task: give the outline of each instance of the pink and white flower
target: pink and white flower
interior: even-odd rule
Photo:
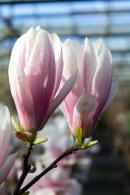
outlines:
[[[85,44],[81,45],[74,41],[70,40],[66,40],[63,45],[63,54],[64,68],[63,72],[62,85],[69,78],[71,74],[77,70],[79,72],[76,84],[75,85],[64,101],[61,107],[64,114],[67,119],[70,129],[74,137],[76,134],[77,128],[82,128],[83,130],[84,137],[89,137],[92,131],[95,127],[102,113],[114,97],[117,91],[117,85],[112,84],[112,59],[111,54],[109,50],[105,45],[102,40],[98,40],[96,43],[92,44],[90,40],[86,38],[84,43]]]
[[[11,137],[11,133],[10,116],[9,111],[7,107],[2,105],[0,105],[0,184],[6,179],[13,165],[16,158],[16,153],[11,154],[11,143],[10,145]]]
[[[59,87],[62,76],[63,66],[62,50],[61,43],[59,37],[55,34],[50,35],[47,31],[44,30],[39,27],[35,28],[37,29],[31,28],[24,34],[18,39],[13,48],[9,65],[9,79],[11,92],[15,103],[20,120],[21,124],[26,131],[35,130],[40,130],[44,125],[47,120],[52,113],[58,106],[63,100],[69,92],[73,86],[76,79],[76,74],[70,77],[61,90],[59,92]]]

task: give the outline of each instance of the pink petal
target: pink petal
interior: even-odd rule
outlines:
[[[27,67],[28,69],[25,70],[27,73],[26,77],[28,82],[27,84],[30,92],[33,99],[35,112],[35,118],[37,122],[36,126],[39,127],[44,116],[47,110],[53,90],[55,81],[55,62],[53,48],[51,41],[47,32],[43,30],[41,30],[37,35],[35,44],[34,45],[32,56],[33,56]],[[36,61],[35,63],[33,62]]]
[[[16,158],[16,154],[13,154],[9,155],[6,161],[2,167],[0,169],[0,185],[7,177],[7,176],[9,173],[13,165]]]
[[[31,29],[18,40],[14,46],[11,57],[9,68],[9,77],[12,96],[13,96],[17,109],[20,120],[21,123],[26,130],[34,129],[37,126],[36,121],[39,123],[42,117],[46,113],[47,107],[51,98],[55,83],[55,62],[53,48],[49,35],[46,31],[42,30],[35,29]],[[39,121],[36,120],[38,118]]]
[[[78,47],[76,42],[75,42],[71,40],[68,39],[64,42],[63,47],[63,59],[64,63],[63,74],[65,78],[66,79],[70,78],[71,75],[75,72],[76,72],[78,67],[77,66],[77,60],[78,60],[77,56],[77,52],[76,48]]]
[[[103,112],[110,106],[114,99],[117,93],[118,89],[118,84],[115,82],[113,83],[112,84],[109,96],[108,95],[108,99],[104,107],[102,112]]]
[[[0,145],[0,168],[2,166],[7,157],[9,153],[9,147],[10,135],[8,134],[10,134],[8,130],[9,129],[5,129],[2,135],[1,134],[0,142],[1,140]]]
[[[6,106],[0,105],[0,184],[5,180],[9,172],[13,165],[14,161],[16,157],[16,154],[9,155],[10,151],[10,145],[11,135],[10,118],[10,114],[8,108]]]
[[[82,63],[82,59],[83,47],[76,42],[68,39],[64,42],[63,47],[63,58],[64,64],[63,75],[62,82],[61,84],[66,82],[66,81],[73,73],[74,72],[78,69],[80,71]],[[77,100],[78,96],[82,93],[83,93],[83,87],[79,74],[77,76],[77,80],[74,86],[70,92],[65,99],[61,106],[61,109],[65,111],[63,111],[69,123],[71,123],[73,116],[73,112],[74,106]]]
[[[12,94],[13,97],[16,105],[17,110],[20,120],[20,121],[24,128],[28,130],[29,129],[34,126],[35,121],[33,120],[35,117],[34,113],[34,109],[32,97],[29,90],[27,85],[27,81],[25,76],[22,76],[25,74],[23,73],[18,79],[19,80],[14,81],[14,83],[15,89],[13,89],[11,90]],[[22,70],[21,73],[22,74]],[[31,127],[30,125],[31,123]]]
[[[67,120],[68,124],[70,122],[70,118],[74,117],[73,116],[73,114],[70,114],[67,108],[66,101],[65,100],[61,103],[60,108],[64,115]],[[73,113],[72,111],[71,113]],[[71,92],[70,91],[70,93],[71,93]],[[67,97],[66,96],[66,98],[67,98]]]
[[[83,63],[82,61],[83,65],[81,67],[81,77],[83,80],[84,89],[86,94],[88,94],[90,92],[92,85],[92,81],[95,71],[97,65],[96,58],[93,46],[89,39],[87,38],[86,37],[84,45],[83,58]]]
[[[12,80],[14,75],[15,76],[17,76],[13,73],[16,73],[19,66],[19,68],[21,68],[25,67],[25,59],[26,47],[26,43],[25,45],[26,37],[24,33],[16,42],[12,50],[11,55],[9,66],[9,74]]]
[[[73,125],[71,129],[73,135],[76,135],[77,129],[78,128],[82,128],[83,132],[83,134],[85,137],[89,137],[91,133],[91,130],[93,122],[93,114],[94,114],[96,109],[98,105],[98,101],[94,98],[96,97],[85,95],[81,95],[78,100],[75,106],[73,114]]]
[[[8,108],[5,106],[0,104],[0,167],[2,166],[6,159],[9,153],[9,148],[10,150],[9,146],[11,135],[10,119],[10,114]]]
[[[29,59],[30,59],[33,47],[36,40],[36,38],[37,34],[35,29],[33,28],[31,28],[24,34],[26,35],[25,38],[26,47],[25,45],[26,49],[25,58],[25,63],[28,63]]]
[[[47,112],[45,120],[43,123],[44,125],[45,123],[48,119],[50,116],[54,111],[61,103],[65,98],[72,88],[75,83],[77,77],[77,73],[74,74],[67,80],[65,84],[60,91],[53,101],[50,105],[50,106]]]
[[[26,62],[26,66],[24,70],[25,70],[26,75],[31,74],[35,75],[38,74],[42,73],[44,78],[44,75],[45,77],[47,71],[49,67],[52,68],[54,67],[55,68],[54,54],[53,49],[49,35],[45,30],[41,30],[36,33],[35,41],[32,46],[29,60]],[[28,46],[26,42],[27,47],[29,47],[29,44]],[[26,39],[28,38],[27,36]],[[32,42],[34,41],[33,39]]]
[[[19,38],[13,48],[10,61],[9,68],[9,79],[11,92],[15,102],[20,119],[21,123],[25,125],[24,127],[27,128],[28,124],[26,124],[28,120],[28,116],[26,116],[28,111],[29,114],[30,112],[33,116],[34,110],[33,112],[32,100],[31,96],[27,87],[26,82],[25,74],[23,69],[25,66],[25,57],[26,49],[25,38],[25,34]],[[27,112],[26,111],[27,109]]]
[[[73,117],[73,113],[74,107],[78,99],[81,94],[84,94],[84,91],[80,76],[79,75],[78,73],[77,75],[77,79],[74,86],[73,87],[65,99],[61,105],[61,110],[62,108],[63,112],[69,123],[72,123]],[[63,77],[62,82],[65,83],[65,79]]]
[[[93,81],[92,90],[92,95],[95,96],[98,101],[98,107],[95,114],[94,119],[95,123],[103,108],[106,103],[107,100],[110,92],[112,80],[112,68],[111,55],[108,49],[104,49],[98,57],[97,62],[97,66],[94,77]]]
[[[62,54],[62,50],[61,43],[59,38],[56,34],[52,34],[51,36],[52,42],[52,44],[54,48],[55,59],[55,63],[56,67],[55,67],[56,69],[55,84],[53,92],[53,97],[57,91],[60,84],[61,79],[63,70],[63,63]]]

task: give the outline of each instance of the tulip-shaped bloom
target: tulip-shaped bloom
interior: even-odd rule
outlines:
[[[14,154],[10,154],[11,150],[11,143],[10,145],[11,137],[11,131],[10,120],[10,116],[8,108],[5,106],[0,105],[0,184],[6,179],[14,163],[16,157],[16,153]],[[2,190],[1,188],[0,190]]]
[[[32,130],[40,130],[44,125],[48,118],[51,114],[63,100],[71,89],[76,79],[76,74],[69,78],[61,90],[59,92],[59,86],[62,76],[63,67],[62,50],[61,43],[59,37],[55,34],[50,35],[49,33],[39,27],[35,29],[31,28],[24,34],[18,39],[13,48],[10,61],[9,68],[9,79],[11,91],[17,110],[20,120],[21,124],[25,130],[29,131]]]
[[[102,113],[108,105],[112,100],[117,90],[117,86],[114,84],[112,84],[112,59],[111,54],[108,48],[104,44],[102,40],[99,40],[95,43],[93,45],[87,37],[83,45],[79,45],[78,43],[71,40],[66,40],[63,45],[63,56],[64,66],[62,83],[64,83],[73,72],[76,69],[78,69],[79,75],[78,73],[77,81],[75,85],[64,101],[61,107],[62,110],[67,119],[70,129],[74,137],[76,134],[77,128],[82,128],[84,137],[88,137],[91,136],[91,133],[100,117]]]

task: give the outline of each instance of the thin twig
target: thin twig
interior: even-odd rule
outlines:
[[[38,175],[30,182],[20,190],[20,194],[24,193],[25,192],[35,183],[48,172],[53,169],[57,167],[57,163],[62,159],[67,156],[78,150],[78,147],[77,149],[74,145],[74,147],[72,147],[68,149],[62,154],[54,161],[45,169]]]
[[[20,189],[23,183],[23,182],[27,175],[31,167],[30,163],[29,165],[28,163],[30,155],[32,151],[32,143],[29,148],[28,146],[28,150],[26,155],[24,155],[23,170],[23,171],[20,177],[16,186],[16,188],[13,194],[14,195],[21,195]]]

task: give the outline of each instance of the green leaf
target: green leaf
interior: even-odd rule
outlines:
[[[40,138],[37,138],[34,142],[35,145],[40,144],[44,142],[48,141],[48,138],[44,137]]]
[[[78,128],[77,131],[76,136],[80,139],[82,139],[83,133],[82,132],[82,128]]]
[[[24,132],[24,128],[20,125],[20,122],[19,124],[14,116],[12,116],[11,119],[13,125],[16,131],[23,133]]]
[[[77,128],[77,130],[75,140],[75,145],[80,148],[83,143],[83,135],[82,128]]]
[[[95,140],[91,141],[82,145],[82,149],[87,149],[97,144],[98,142],[98,140]]]

